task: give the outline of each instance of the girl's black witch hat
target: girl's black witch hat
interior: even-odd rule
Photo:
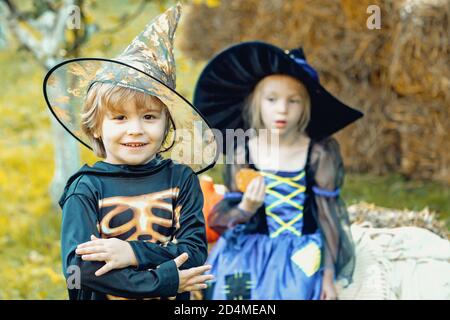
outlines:
[[[239,44],[232,46],[218,54],[208,63],[202,72],[196,85],[193,102],[212,127],[221,130],[225,138],[225,129],[246,129],[242,113],[243,107],[246,99],[260,80],[267,76],[274,74],[283,74],[291,76],[301,81],[307,89],[311,99],[311,118],[306,130],[310,138],[318,140],[331,135],[363,116],[361,112],[350,107],[340,101],[328,92],[319,82],[317,72],[308,64],[301,48],[288,51],[284,51],[276,46],[261,42],[244,42]]]

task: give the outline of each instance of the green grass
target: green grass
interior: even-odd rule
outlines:
[[[445,219],[447,224],[450,228],[450,187],[440,183],[436,182],[409,180],[398,174],[392,174],[384,176],[376,176],[368,174],[347,174],[343,191],[343,197],[348,204],[364,201],[374,203],[379,206],[401,209],[420,210],[426,207],[439,213],[441,219]]]

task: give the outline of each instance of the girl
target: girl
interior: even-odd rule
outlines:
[[[338,144],[330,135],[359,118],[362,114],[342,104],[319,85],[316,71],[307,64],[301,48],[287,52],[268,44],[259,42],[247,42],[229,48],[212,59],[201,74],[195,92],[194,104],[201,110],[213,127],[221,130],[242,128],[255,130],[246,143],[230,147],[230,140],[222,150],[234,150],[235,160],[246,159],[243,163],[236,162],[225,166],[225,184],[229,191],[210,213],[208,221],[211,227],[222,234],[207,260],[212,266],[211,272],[216,278],[205,292],[206,299],[337,299],[334,281],[341,278],[350,281],[354,265],[354,255],[346,209],[338,193],[343,181],[343,167]],[[246,186],[239,186],[246,175],[244,168],[256,170],[260,174]],[[268,130],[269,137],[265,136],[262,129]]]
[[[176,6],[153,20],[116,60],[96,59],[77,59],[64,62],[51,70],[45,79],[45,96],[50,109],[65,128],[77,139],[94,150],[95,154],[104,159],[91,166],[85,165],[69,179],[59,203],[63,211],[61,237],[63,268],[71,299],[91,299],[176,297],[189,298],[189,291],[202,289],[211,276],[203,274],[210,266],[201,266],[206,260],[207,250],[204,221],[202,212],[203,198],[196,174],[215,164],[210,158],[200,163],[184,162],[176,153],[166,153],[173,148],[184,150],[191,148],[175,137],[175,128],[183,129],[185,133],[194,134],[186,124],[196,121],[202,122],[206,138],[210,129],[192,106],[175,92],[175,71],[172,41],[180,13],[180,7]],[[207,148],[214,140],[198,140],[193,148]]]

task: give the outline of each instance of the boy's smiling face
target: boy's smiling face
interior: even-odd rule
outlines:
[[[145,164],[152,160],[160,149],[161,145],[164,141],[167,122],[166,109],[159,99],[153,98],[151,104],[144,107],[139,107],[134,99],[130,99],[117,110],[109,110],[104,114],[101,129],[101,137],[106,153],[106,159],[103,161],[113,164],[125,164],[134,165]]]

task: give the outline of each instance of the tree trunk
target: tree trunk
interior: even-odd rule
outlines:
[[[54,175],[49,190],[53,206],[57,207],[59,199],[63,191],[68,178],[72,175],[79,169],[80,161],[79,142],[67,132],[55,118],[53,115],[50,115],[52,126],[54,150],[54,160],[55,166]],[[67,90],[65,82],[62,80],[56,88],[49,87],[48,89],[51,96],[60,95]],[[71,107],[62,103],[61,102],[60,107],[68,110]]]
[[[63,191],[68,178],[78,170],[80,165],[79,142],[70,135],[65,130],[57,121],[53,116],[51,116],[52,122],[52,129],[54,136],[54,155],[55,169],[53,179],[50,186],[50,193],[53,205],[57,206],[58,201]]]

